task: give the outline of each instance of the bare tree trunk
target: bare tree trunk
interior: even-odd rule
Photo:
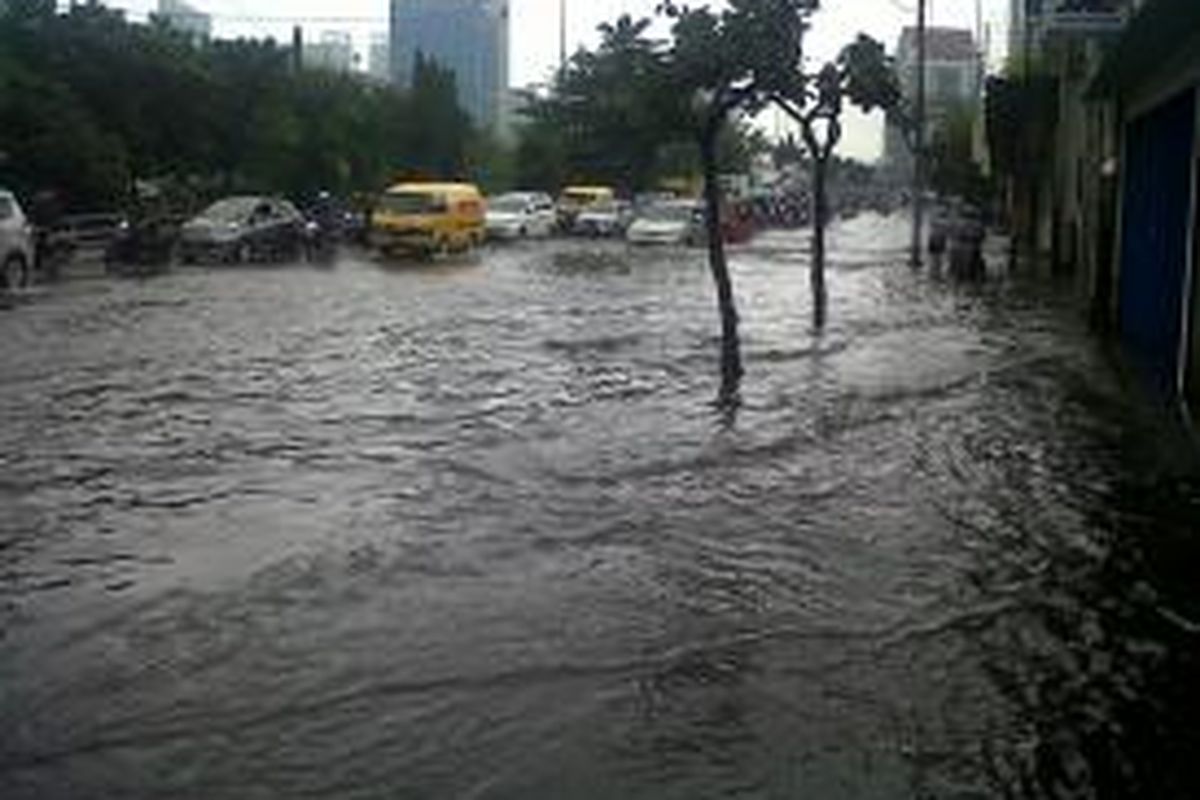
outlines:
[[[813,227],[812,254],[810,266],[810,280],[813,302],[813,317],[814,327],[819,330],[823,328],[826,322],[828,298],[825,279],[827,206],[826,187],[827,161],[818,151],[813,157],[813,188],[812,219]]]
[[[700,146],[703,167],[709,264],[716,289],[722,330],[721,349],[721,385],[717,404],[724,407],[735,407],[740,402],[740,381],[743,373],[738,330],[738,317],[726,257],[721,227],[720,208],[720,191],[717,166],[717,137],[720,125],[712,124],[706,127],[701,137]]]

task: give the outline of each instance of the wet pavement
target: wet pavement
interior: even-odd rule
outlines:
[[[0,313],[0,797],[22,798],[1186,798],[1200,796],[1200,728],[1199,465],[1183,430],[1146,398],[1117,352],[1087,334],[1063,289],[1011,275],[968,286],[904,268],[905,220],[864,216],[832,233],[829,328],[810,330],[803,234],[769,233],[733,253],[747,367],[741,412],[732,421],[715,413],[717,325],[708,275],[699,250],[627,251],[621,244],[533,243],[486,251],[478,260],[403,267],[348,256],[331,266],[182,270],[151,280],[68,282]]]

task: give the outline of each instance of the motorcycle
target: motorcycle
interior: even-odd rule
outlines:
[[[124,220],[119,224],[115,235],[105,250],[104,261],[107,271],[114,274],[145,275],[163,271],[169,267],[173,259],[179,234],[178,223],[159,217],[152,217],[139,220]]]

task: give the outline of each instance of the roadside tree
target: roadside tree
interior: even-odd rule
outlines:
[[[814,325],[818,330],[825,325],[828,301],[825,274],[826,250],[825,234],[828,221],[827,182],[829,165],[842,135],[841,115],[847,101],[866,112],[894,109],[900,101],[901,93],[895,72],[882,44],[868,36],[860,34],[855,41],[845,47],[835,61],[827,63],[814,75],[799,73],[778,76],[779,89],[769,98],[798,124],[811,159],[813,180],[813,242],[810,269]]]

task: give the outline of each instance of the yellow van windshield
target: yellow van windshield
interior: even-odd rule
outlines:
[[[593,202],[607,197],[608,192],[585,190],[576,190],[572,191],[568,191],[564,194],[568,200],[576,202],[587,203]]]
[[[426,214],[445,213],[447,209],[447,201],[445,195],[416,192],[390,192],[383,195],[380,202],[380,209],[387,212],[398,214]]]

